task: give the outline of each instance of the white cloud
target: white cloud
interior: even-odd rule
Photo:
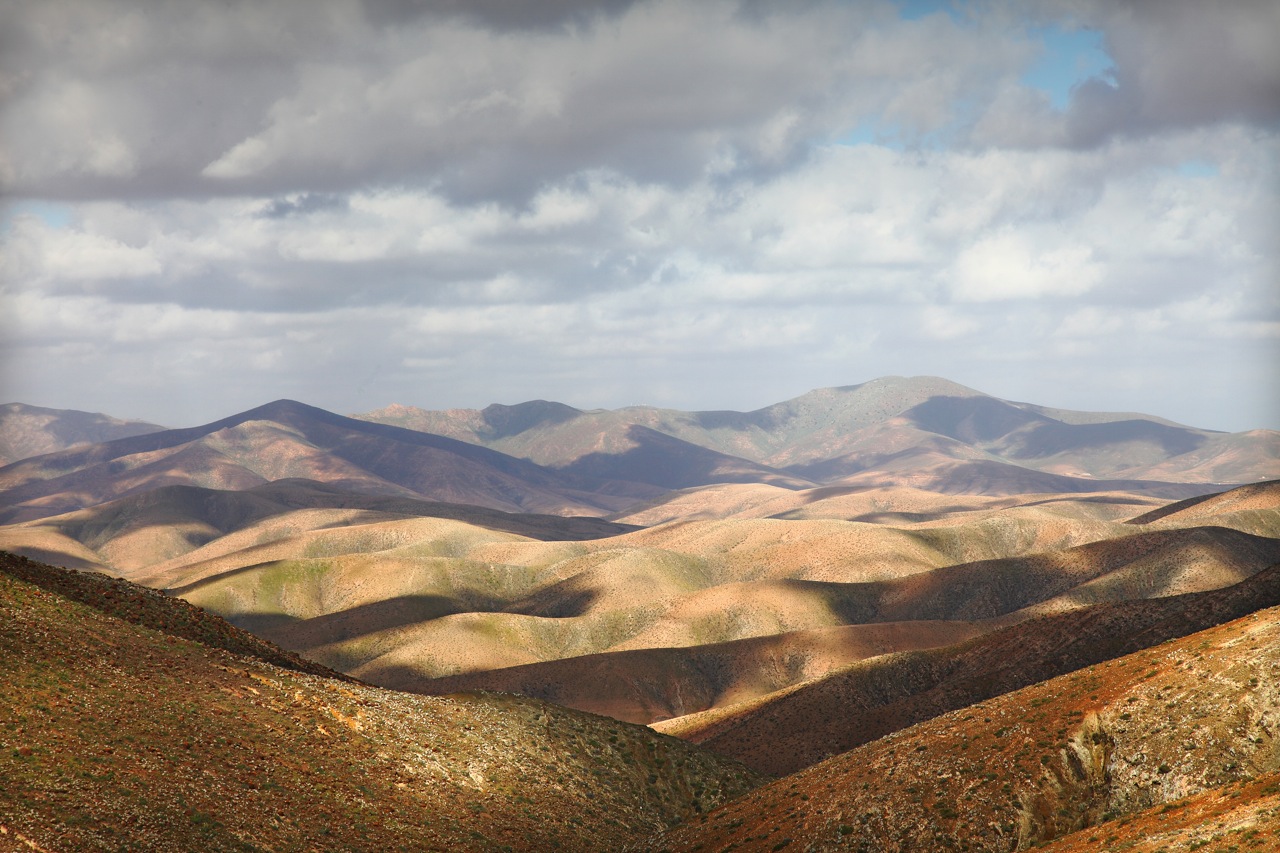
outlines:
[[[1070,297],[1078,296],[1091,290],[1101,278],[1101,269],[1093,259],[1091,250],[1085,245],[1039,246],[1025,235],[1008,230],[1002,230],[982,238],[959,253],[954,264],[953,291],[957,298],[968,301]]]
[[[791,7],[651,0],[597,6],[445,2],[396,6],[340,0],[241,7],[189,2],[156,5],[145,14],[126,0],[9,3],[0,13],[0,187],[12,197],[60,200],[71,214],[64,225],[16,215],[0,226],[0,313],[12,368],[0,374],[10,400],[52,389],[122,395],[93,405],[128,415],[173,419],[137,406],[199,376],[207,416],[287,395],[350,412],[385,402],[472,404],[556,396],[587,406],[648,402],[736,407],[884,373],[941,373],[1000,394],[1046,387],[1044,376],[1078,384],[1122,361],[1160,413],[1177,413],[1180,370],[1259,381],[1258,361],[1280,362],[1276,192],[1275,58],[1259,39],[1276,12],[1242,2],[1205,6],[1060,0],[977,6],[903,21],[891,3],[814,2]],[[1117,67],[1114,87],[1083,86],[1063,112],[1020,82],[1045,22],[1098,27]],[[1257,391],[1220,384],[1208,390],[1245,421]],[[100,371],[149,379],[100,380]]]

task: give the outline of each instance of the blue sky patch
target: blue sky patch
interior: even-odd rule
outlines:
[[[1106,51],[1102,32],[1084,29],[1067,30],[1055,27],[1032,30],[1032,35],[1040,38],[1044,46],[1044,51],[1039,60],[1021,76],[1023,84],[1048,92],[1055,108],[1061,110],[1067,107],[1072,89],[1091,78],[1112,79],[1113,60]]]
[[[1177,170],[1178,174],[1190,177],[1216,177],[1219,173],[1219,169],[1217,165],[1207,160],[1197,159],[1192,159],[1184,162],[1178,165]]]
[[[66,228],[70,224],[72,217],[71,207],[65,204],[43,201],[18,201],[6,205],[0,220],[7,229],[15,218],[23,215],[34,216],[40,219],[51,228],[58,229]]]

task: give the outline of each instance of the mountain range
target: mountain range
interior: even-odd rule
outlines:
[[[85,413],[28,416],[3,447],[56,448],[0,467],[0,633],[9,688],[0,692],[0,772],[28,786],[0,796],[0,849],[17,836],[47,849],[267,845],[384,849],[392,837],[417,848],[1009,850],[1051,841],[1076,850],[1092,828],[1131,839],[1129,824],[1170,826],[1169,849],[1199,849],[1207,826],[1266,826],[1280,760],[1272,744],[1276,607],[1280,605],[1280,436],[1273,432],[1213,433],[1138,414],[1082,413],[998,399],[941,379],[893,377],[811,393],[755,412],[587,411],[549,402],[436,412],[399,406],[351,418],[284,400],[198,427],[173,430],[133,423],[95,443],[70,429]],[[236,802],[264,802],[274,821],[257,842]],[[98,725],[103,719],[147,720],[150,695],[155,732]],[[1070,701],[1047,710],[1044,682]],[[312,803],[296,797],[325,778]]]
[[[672,481],[668,472],[645,473],[654,454],[679,446],[660,439],[659,434],[812,482],[829,484],[868,471],[922,467],[921,462],[994,463],[1076,478],[1238,483],[1277,478],[1280,435],[1263,430],[1232,434],[1196,429],[1142,414],[1081,412],[1003,400],[937,377],[886,377],[858,385],[821,389],[751,412],[718,411],[686,412],[648,407],[584,411],[559,403],[535,401],[512,406],[493,405],[481,410],[431,411],[397,405],[355,417],[454,437],[559,469],[633,480],[645,476],[672,489],[695,484]],[[716,472],[711,458],[686,451],[708,466],[703,482],[741,482],[749,469]],[[1043,480],[1062,492],[1063,481]],[[754,481],[770,482],[759,473]]]

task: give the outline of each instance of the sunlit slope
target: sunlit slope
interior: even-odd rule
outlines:
[[[595,518],[512,513],[477,506],[425,501],[417,498],[355,493],[312,480],[284,479],[237,492],[181,485],[167,486],[78,511],[0,528],[0,546],[58,564],[95,567],[121,575],[148,577],[163,575],[168,564],[183,565],[310,530],[418,518],[452,519],[540,540],[576,540],[615,535],[633,528]],[[189,556],[203,547],[199,556]],[[253,528],[248,537],[241,532]]]
[[[1148,527],[1180,527],[1203,523],[1211,523],[1265,535],[1280,536],[1280,481],[1270,481],[1241,487],[1223,492],[1171,503],[1131,519],[1130,524]]]
[[[970,529],[907,531],[882,526],[843,522],[730,521],[679,525],[584,542],[540,543],[459,522],[437,519],[412,519],[321,527],[290,535],[287,527],[307,521],[296,513],[271,518],[191,552],[187,559],[135,576],[153,585],[163,586],[295,649],[317,654],[332,665],[356,668],[379,658],[378,667],[410,666],[428,676],[629,648],[695,645],[866,621],[904,578],[947,565],[972,554],[1032,549],[1038,539],[987,519]],[[1041,588],[1026,586],[1026,600],[1039,601],[1077,585],[1063,581]],[[873,621],[952,618],[935,614],[921,615],[906,605]],[[1167,531],[1150,542],[1178,539],[1182,534]],[[1020,598],[1008,611],[1030,603]],[[922,591],[932,584],[913,582]]]
[[[1055,850],[1125,850],[1121,840],[1139,840],[1134,828],[1169,832],[1172,849],[1199,849],[1219,832],[1217,849],[1270,850],[1280,844],[1275,818],[1275,774],[1280,764],[1274,733],[1280,689],[1280,610],[1273,607],[1216,627],[961,708],[871,742],[775,782],[636,847],[645,850],[866,850],[899,852],[956,849],[1005,852],[1060,838]],[[1238,827],[1220,821],[1232,811],[1243,820]]]
[[[1143,810],[1120,819],[1076,831],[1046,844],[1042,849],[1048,853],[1096,853],[1100,848],[1130,851],[1134,853],[1190,853],[1194,851],[1265,851],[1280,848],[1280,772],[1267,772]]]
[[[460,676],[433,683],[422,678],[428,673],[397,652],[356,670],[363,677],[429,692],[465,688],[510,690],[639,721],[653,721],[710,709],[732,710],[734,702],[746,703],[769,692],[825,675],[841,665],[875,655],[946,646],[1035,617],[1121,603],[1231,587],[1280,561],[1280,541],[1223,529],[1199,528],[1147,534],[1043,554],[961,564],[889,581],[849,584],[778,580],[716,586],[686,597],[650,626],[614,646],[609,653]],[[998,663],[1014,665],[1027,650],[1015,644],[1001,651]],[[832,621],[847,627],[815,629],[794,626]],[[726,643],[741,634],[761,638]],[[1099,636],[1100,648],[1113,638]]]
[[[750,771],[649,730],[524,699],[462,695],[439,698],[411,696],[286,669],[128,622],[0,573],[0,739],[0,844],[7,849],[68,850],[162,849],[179,850],[307,849],[426,850],[603,850],[634,840],[746,791],[756,781]],[[141,592],[152,621],[166,624],[165,610],[181,604]]]
[[[902,524],[930,521],[958,524],[975,512],[1000,512],[1017,506],[1041,507],[1061,517],[1083,520],[1121,521],[1168,504],[1168,499],[1122,492],[1057,493],[1005,495],[951,495],[903,486],[830,486],[796,491],[760,484],[725,484],[677,491],[617,516],[617,520],[647,526],[677,521],[741,518],[775,518],[793,520],[830,519]]]
[[[1275,541],[1230,530],[1154,530],[1060,512],[1063,505],[1049,499],[1029,505],[956,514],[970,523],[940,518],[899,527],[862,522],[749,519],[677,523],[594,540],[545,542],[453,519],[385,517],[362,510],[301,510],[270,515],[169,561],[130,573],[132,577],[177,593],[294,650],[380,683],[413,688],[423,679],[609,652],[695,646],[866,623],[988,620],[1025,610],[1030,615],[1103,602],[1205,589],[1231,584],[1274,559]],[[657,715],[724,701],[717,690],[686,684],[697,702],[682,702],[664,688],[652,707]],[[902,635],[905,649],[928,644]],[[601,694],[603,704],[624,700]]]
[[[1020,622],[951,647],[869,659],[770,696],[678,720],[660,727],[776,775],[790,773],[933,716],[1084,666],[1095,664],[1280,602],[1280,567],[1279,563],[1227,588],[1178,596],[1103,604]]]

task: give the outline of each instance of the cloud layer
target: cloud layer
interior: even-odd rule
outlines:
[[[1280,30],[1274,3],[1055,2],[950,6],[921,15],[877,3],[648,2],[513,4],[307,2],[259,4],[52,2],[11,3],[0,15],[0,191],[9,199],[0,272],[4,343],[0,396],[189,424],[285,395],[350,412],[397,401],[437,407],[550,397],[586,407],[646,402],[685,407],[753,408],[816,387],[895,373],[939,373],[993,393],[1061,406],[1138,408],[1216,428],[1280,427],[1280,299],[1276,254],[1280,60],[1264,36]],[[1022,77],[1045,51],[1045,32],[1096,28],[1115,67],[1103,76],[1073,80],[1065,109]]]

